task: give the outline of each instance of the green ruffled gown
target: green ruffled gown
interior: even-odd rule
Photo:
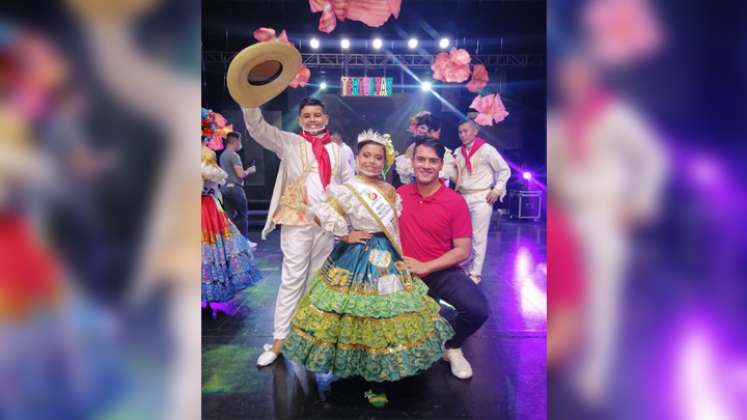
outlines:
[[[398,253],[384,234],[379,231],[365,244],[348,244],[341,241],[336,245],[320,271],[312,278],[309,290],[300,303],[292,321],[291,330],[283,345],[284,356],[305,366],[308,370],[316,372],[329,372],[339,377],[360,376],[371,382],[395,381],[426,370],[443,355],[443,343],[453,335],[453,330],[449,323],[439,315],[440,305],[427,295],[427,286],[417,277],[410,275]],[[337,206],[349,211],[353,202],[347,197],[338,197]],[[330,190],[331,194],[340,192],[339,188]]]

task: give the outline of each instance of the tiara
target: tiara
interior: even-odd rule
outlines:
[[[372,129],[367,129],[369,130],[364,131],[359,134],[357,139],[357,143],[361,143],[367,141],[372,141],[376,143],[380,144],[387,147],[387,142],[385,138],[380,134]]]

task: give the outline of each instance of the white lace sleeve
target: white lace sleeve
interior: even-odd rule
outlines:
[[[346,216],[348,211],[345,203],[350,203],[350,197],[345,198],[348,194],[346,189],[338,185],[331,185],[325,193],[322,200],[315,204],[308,207],[308,212],[317,219],[321,228],[337,236],[344,236],[349,233],[348,220]]]
[[[412,179],[414,172],[411,163],[411,159],[404,154],[402,154],[395,159],[395,169],[400,178],[400,181],[404,184],[412,183]]]
[[[202,163],[201,168],[201,172],[203,180],[211,181],[216,183],[220,185],[224,184],[227,177],[226,172],[221,169],[221,168],[211,164]]]

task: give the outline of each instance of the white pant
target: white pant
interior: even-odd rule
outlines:
[[[320,269],[334,246],[333,236],[319,227],[310,225],[304,226],[285,226],[281,226],[281,248],[283,255],[281,282],[276,301],[273,334],[274,339],[284,339],[288,334],[292,317],[300,300],[306,289],[310,277]]]
[[[580,237],[583,251],[587,293],[585,305],[587,323],[586,336],[586,351],[577,371],[577,382],[583,395],[592,403],[597,403],[604,399],[613,368],[618,334],[625,265],[627,258],[628,239],[625,233],[616,226],[610,217],[600,217],[594,214],[586,214],[575,219]]]
[[[485,191],[465,194],[463,195],[470,210],[471,222],[473,231],[472,238],[472,257],[468,269],[470,276],[477,277],[481,277],[483,265],[485,259],[488,235],[493,208],[486,200],[489,190]]]

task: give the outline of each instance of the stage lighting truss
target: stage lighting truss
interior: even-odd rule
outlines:
[[[309,69],[320,68],[339,68],[398,69],[404,67],[411,69],[429,69],[433,62],[433,56],[429,55],[409,54],[396,54],[392,55],[379,53],[373,54],[365,53],[361,54],[353,53],[319,53],[311,52],[302,54],[303,62]],[[506,67],[545,67],[545,54],[479,54],[471,56],[473,64],[484,64],[488,70]],[[204,51],[203,56],[203,62],[207,65],[217,64],[224,65],[230,62],[237,52],[221,51]]]

